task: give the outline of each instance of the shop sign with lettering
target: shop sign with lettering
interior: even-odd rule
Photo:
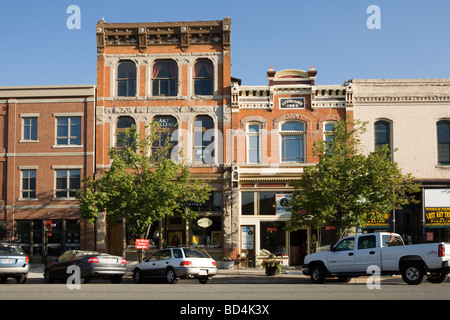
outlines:
[[[425,227],[450,227],[450,207],[426,207],[425,210],[426,221],[425,222]]]
[[[305,107],[305,98],[303,97],[300,97],[296,98],[280,98],[280,108],[283,109],[304,109]]]

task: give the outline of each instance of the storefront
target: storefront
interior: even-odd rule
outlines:
[[[450,239],[450,188],[425,188],[423,192],[423,204],[425,227],[425,242],[448,242]]]
[[[34,263],[44,263],[60,255],[67,250],[77,249],[81,249],[80,242],[80,220],[52,220],[15,220],[15,233],[17,241],[21,244],[26,253],[30,256],[30,261]]]
[[[305,228],[293,232],[289,232],[285,229],[289,222],[291,213],[286,205],[286,201],[290,196],[290,192],[286,189],[268,189],[254,188],[259,185],[250,185],[246,188],[244,183],[240,193],[241,198],[240,223],[240,253],[243,258],[245,266],[253,267],[257,267],[261,265],[262,261],[272,254],[286,266],[291,265],[302,265],[304,257],[310,249],[307,244],[311,242],[311,233],[309,229]]]

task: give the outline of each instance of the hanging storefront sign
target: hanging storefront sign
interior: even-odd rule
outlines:
[[[211,219],[207,218],[202,218],[197,221],[197,225],[203,228],[206,228],[212,225],[212,223],[213,223]]]

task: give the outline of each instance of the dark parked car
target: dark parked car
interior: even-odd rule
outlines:
[[[152,279],[163,279],[168,283],[176,283],[181,278],[197,278],[202,283],[206,283],[208,279],[217,274],[216,263],[206,252],[193,248],[174,247],[176,248],[168,248],[160,250],[155,253],[147,259],[135,266],[133,270],[133,277],[136,283],[142,283],[145,278]]]
[[[88,283],[90,279],[108,279],[113,283],[120,283],[123,277],[127,272],[127,262],[123,257],[92,251],[70,250],[64,253],[44,268],[44,278],[46,283],[51,283],[55,280],[65,280],[73,273],[67,273],[67,268],[72,265],[77,265],[80,269],[80,275],[84,283]]]
[[[29,269],[29,258],[21,247],[21,246],[17,244],[5,243],[0,243],[0,283],[6,283],[8,278],[15,278],[18,283],[22,284],[26,282]]]

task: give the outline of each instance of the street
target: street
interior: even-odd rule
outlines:
[[[234,301],[243,300],[348,300],[443,300],[450,299],[450,279],[441,284],[432,284],[426,281],[417,286],[406,285],[399,277],[384,279],[380,282],[380,289],[369,289],[364,278],[353,280],[349,283],[342,283],[330,281],[321,285],[313,284],[305,277],[292,283],[215,283],[201,284],[196,280],[181,280],[175,285],[156,283],[135,284],[131,278],[124,278],[120,284],[112,284],[108,281],[96,280],[88,284],[80,284],[80,289],[69,289],[65,283],[45,284],[43,280],[38,278],[28,280],[26,284],[16,285],[15,280],[9,279],[7,283],[0,286],[0,300],[230,300]]]

